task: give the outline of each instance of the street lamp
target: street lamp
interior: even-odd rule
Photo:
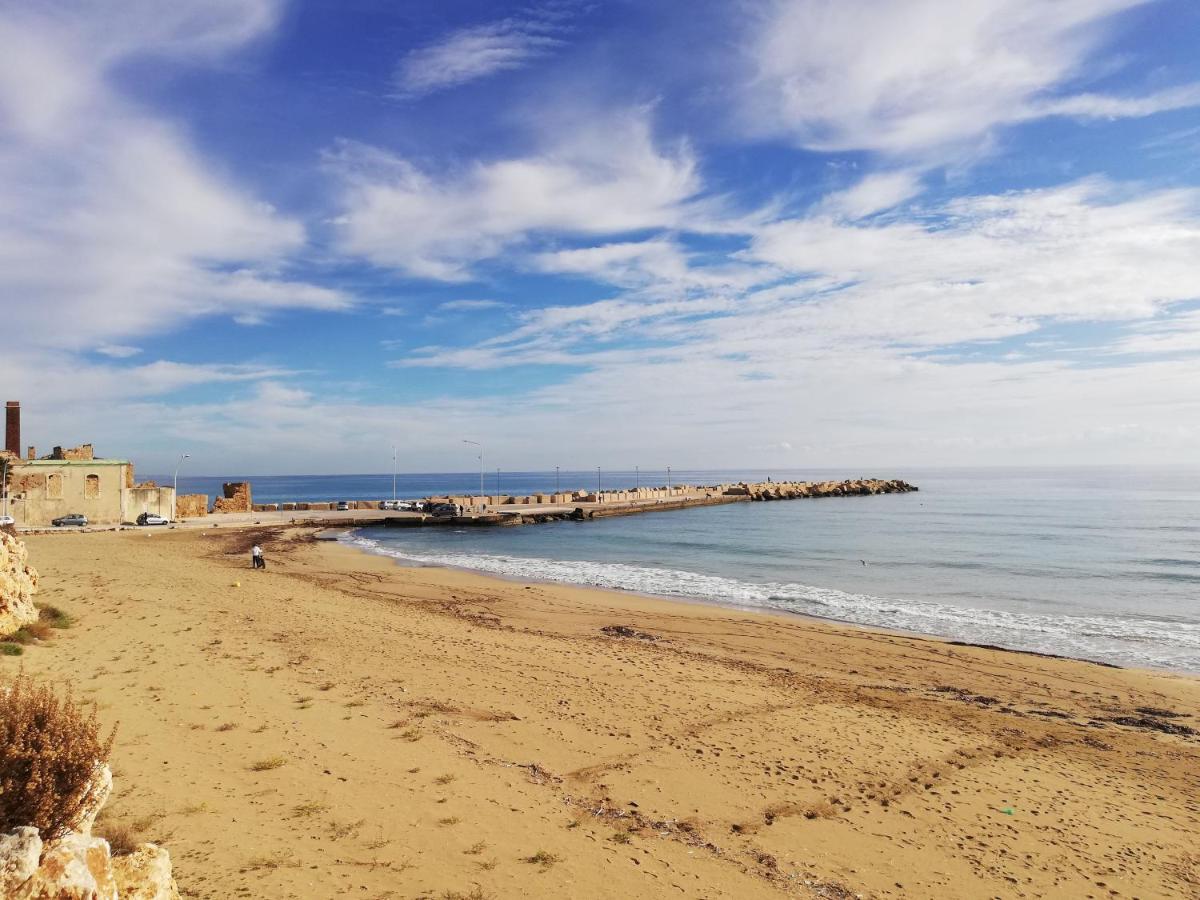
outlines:
[[[640,468],[635,465],[635,490],[640,490]]]
[[[597,466],[597,502],[600,502],[601,498],[601,468]]]
[[[393,495],[392,499],[394,504],[397,498],[396,482],[397,480],[397,447],[393,445]]]
[[[471,440],[463,439],[463,442],[479,447],[480,473],[480,496],[484,496],[484,447],[482,442]]]
[[[184,452],[180,457],[174,473],[173,486],[173,499],[172,520],[177,520],[178,474],[184,460],[190,458],[190,454]]]
[[[669,465],[667,468],[668,492],[669,496],[671,492],[671,468]]]
[[[561,493],[560,487],[559,472],[559,466],[555,466],[556,478],[556,488],[555,493],[557,494]]]

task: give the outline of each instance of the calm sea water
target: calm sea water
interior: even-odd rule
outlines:
[[[917,494],[746,504],[583,522],[500,529],[363,530],[351,540],[360,547],[417,563],[457,566],[514,577],[567,582],[788,612],[1122,664],[1200,672],[1200,468],[1196,469],[1047,469],[905,470],[882,472],[772,471],[775,480],[870,475],[906,478],[922,488]],[[374,499],[391,496],[391,475],[308,478],[253,478],[256,499]],[[401,476],[398,495],[419,496],[440,491],[478,489],[478,474]],[[554,488],[554,473],[500,474],[503,492],[523,493]],[[765,477],[763,472],[678,472],[676,484]],[[562,488],[594,487],[596,472],[560,475]],[[633,485],[634,472],[601,474],[604,488]],[[666,473],[646,472],[641,483],[664,484]],[[181,479],[181,491],[201,487],[194,479]]]

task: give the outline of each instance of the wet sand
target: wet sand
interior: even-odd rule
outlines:
[[[446,569],[407,569],[293,528],[36,535],[27,540],[43,586],[38,599],[74,614],[76,626],[0,667],[71,681],[120,727],[115,753],[116,791],[105,817],[134,824],[169,847],[185,897],[458,897],[1200,897],[1200,686],[1197,679],[951,644],[931,639],[586,589],[512,582]],[[268,571],[251,571],[248,550],[257,538],[267,551]]]

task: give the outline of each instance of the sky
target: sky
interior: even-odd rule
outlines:
[[[95,443],[98,454],[133,458],[142,472],[169,472],[184,451],[194,474],[390,472],[394,445],[401,471],[472,471],[482,441],[489,468],[797,468],[991,465],[1176,464],[1200,461],[1200,38],[1200,5],[1191,0],[646,0],[490,2],[387,0],[0,0],[0,385],[23,405],[25,444]]]

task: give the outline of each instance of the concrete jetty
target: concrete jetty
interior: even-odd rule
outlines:
[[[742,482],[702,486],[688,485],[594,492],[582,491],[522,496],[431,496],[419,502],[427,511],[446,504],[461,507],[463,515],[435,515],[425,511],[394,511],[380,509],[380,502],[357,501],[349,511],[333,512],[328,508],[335,504],[296,503],[255,505],[256,511],[290,513],[291,523],[318,525],[334,522],[346,527],[507,527],[558,521],[577,521],[736,503],[861,496],[915,492],[918,487],[898,479],[870,479],[816,482]],[[304,512],[317,513],[305,517]]]

